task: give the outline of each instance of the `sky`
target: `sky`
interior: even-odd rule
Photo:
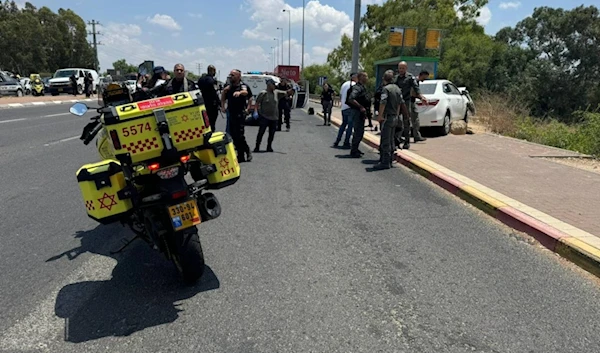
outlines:
[[[47,6],[55,12],[60,8],[70,8],[86,21],[96,20],[102,24],[95,29],[101,33],[97,38],[101,44],[98,48],[101,71],[111,68],[114,61],[123,58],[135,66],[146,60],[154,60],[155,64],[171,68],[177,63],[183,63],[186,69],[195,73],[204,72],[209,64],[215,65],[222,78],[226,77],[228,71],[234,68],[244,71],[264,71],[273,69],[273,58],[277,56],[277,63],[300,65],[302,53],[302,0],[195,0],[180,0],[171,2],[156,0],[104,0],[100,1],[80,0],[30,0],[35,7]],[[355,0],[309,0],[305,6],[305,29],[304,64],[324,63],[329,52],[339,44],[341,35],[345,33],[351,37]],[[506,26],[513,26],[521,20],[532,14],[534,8],[542,6],[572,8],[581,5],[594,5],[600,7],[600,0],[490,0],[478,19],[489,35]],[[361,13],[365,13],[367,4],[380,4],[387,0],[363,0]],[[291,41],[288,37],[288,25],[291,20]],[[273,55],[274,47],[280,48],[278,55]],[[19,0],[21,6],[26,2]]]

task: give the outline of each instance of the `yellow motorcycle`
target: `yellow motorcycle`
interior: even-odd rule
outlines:
[[[101,224],[119,222],[129,227],[136,235],[113,254],[119,252],[136,239],[141,238],[172,261],[186,282],[194,283],[203,275],[205,263],[197,226],[220,216],[221,206],[215,195],[205,190],[223,188],[235,184],[240,176],[240,169],[231,137],[226,133],[212,131],[201,94],[197,92],[186,92],[163,97],[134,101],[126,85],[110,84],[99,96],[103,99],[102,106],[84,129],[80,138],[86,146],[97,136],[96,146],[103,161],[82,166],[76,173],[87,215]],[[76,103],[69,109],[72,114],[82,116],[91,109],[83,103]],[[188,184],[185,178],[186,173],[191,173],[194,183]]]
[[[31,75],[30,76],[30,82],[32,95],[37,96],[44,96],[45,92],[45,86],[39,74],[33,74]]]

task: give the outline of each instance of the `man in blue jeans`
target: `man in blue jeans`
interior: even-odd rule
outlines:
[[[345,82],[341,87],[340,92],[340,97],[342,117],[342,123],[339,129],[338,134],[336,140],[333,145],[334,148],[337,148],[343,136],[344,132],[346,132],[345,140],[343,147],[348,149],[351,148],[350,139],[352,135],[353,127],[353,117],[350,106],[346,104],[346,100],[348,96],[350,90],[353,85],[357,82],[358,78],[358,73],[352,73],[350,81]]]

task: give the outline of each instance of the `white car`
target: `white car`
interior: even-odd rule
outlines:
[[[21,85],[24,89],[25,95],[30,95],[31,93],[31,88],[30,79],[28,78],[21,78],[20,81]]]
[[[451,81],[445,80],[427,80],[420,83],[420,87],[421,93],[427,98],[428,102],[424,103],[420,99],[416,99],[416,111],[419,113],[420,127],[434,127],[438,128],[441,135],[447,135],[450,131],[450,122],[461,120],[468,121],[468,110],[469,99],[465,96],[469,94],[465,89],[462,93]]]

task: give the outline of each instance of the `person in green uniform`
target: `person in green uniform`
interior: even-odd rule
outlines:
[[[278,103],[274,93],[276,85],[275,81],[272,79],[266,79],[267,89],[261,92],[256,99],[257,110],[259,117],[259,129],[256,140],[254,152],[259,152],[263,137],[268,127],[268,133],[267,152],[273,152],[272,144],[278,123]]]
[[[391,169],[393,157],[395,150],[395,142],[394,137],[396,128],[399,123],[399,114],[408,115],[408,111],[405,104],[401,89],[394,83],[394,73],[391,69],[385,72],[383,79],[384,85],[381,94],[379,107],[376,107],[378,114],[377,120],[381,127],[380,150],[380,162],[374,166],[375,170]]]
[[[396,85],[402,90],[403,99],[407,105],[409,113],[415,112],[412,116],[408,114],[403,116],[402,122],[403,126],[402,132],[404,139],[404,143],[403,148],[407,150],[410,146],[409,139],[410,135],[411,119],[415,119],[412,123],[414,142],[425,141],[425,139],[421,137],[419,130],[418,114],[416,114],[416,108],[411,102],[411,90],[414,91],[416,98],[420,98],[425,104],[428,100],[422,95],[416,78],[411,74],[407,72],[408,65],[404,60],[398,64],[398,75],[395,80]]]

